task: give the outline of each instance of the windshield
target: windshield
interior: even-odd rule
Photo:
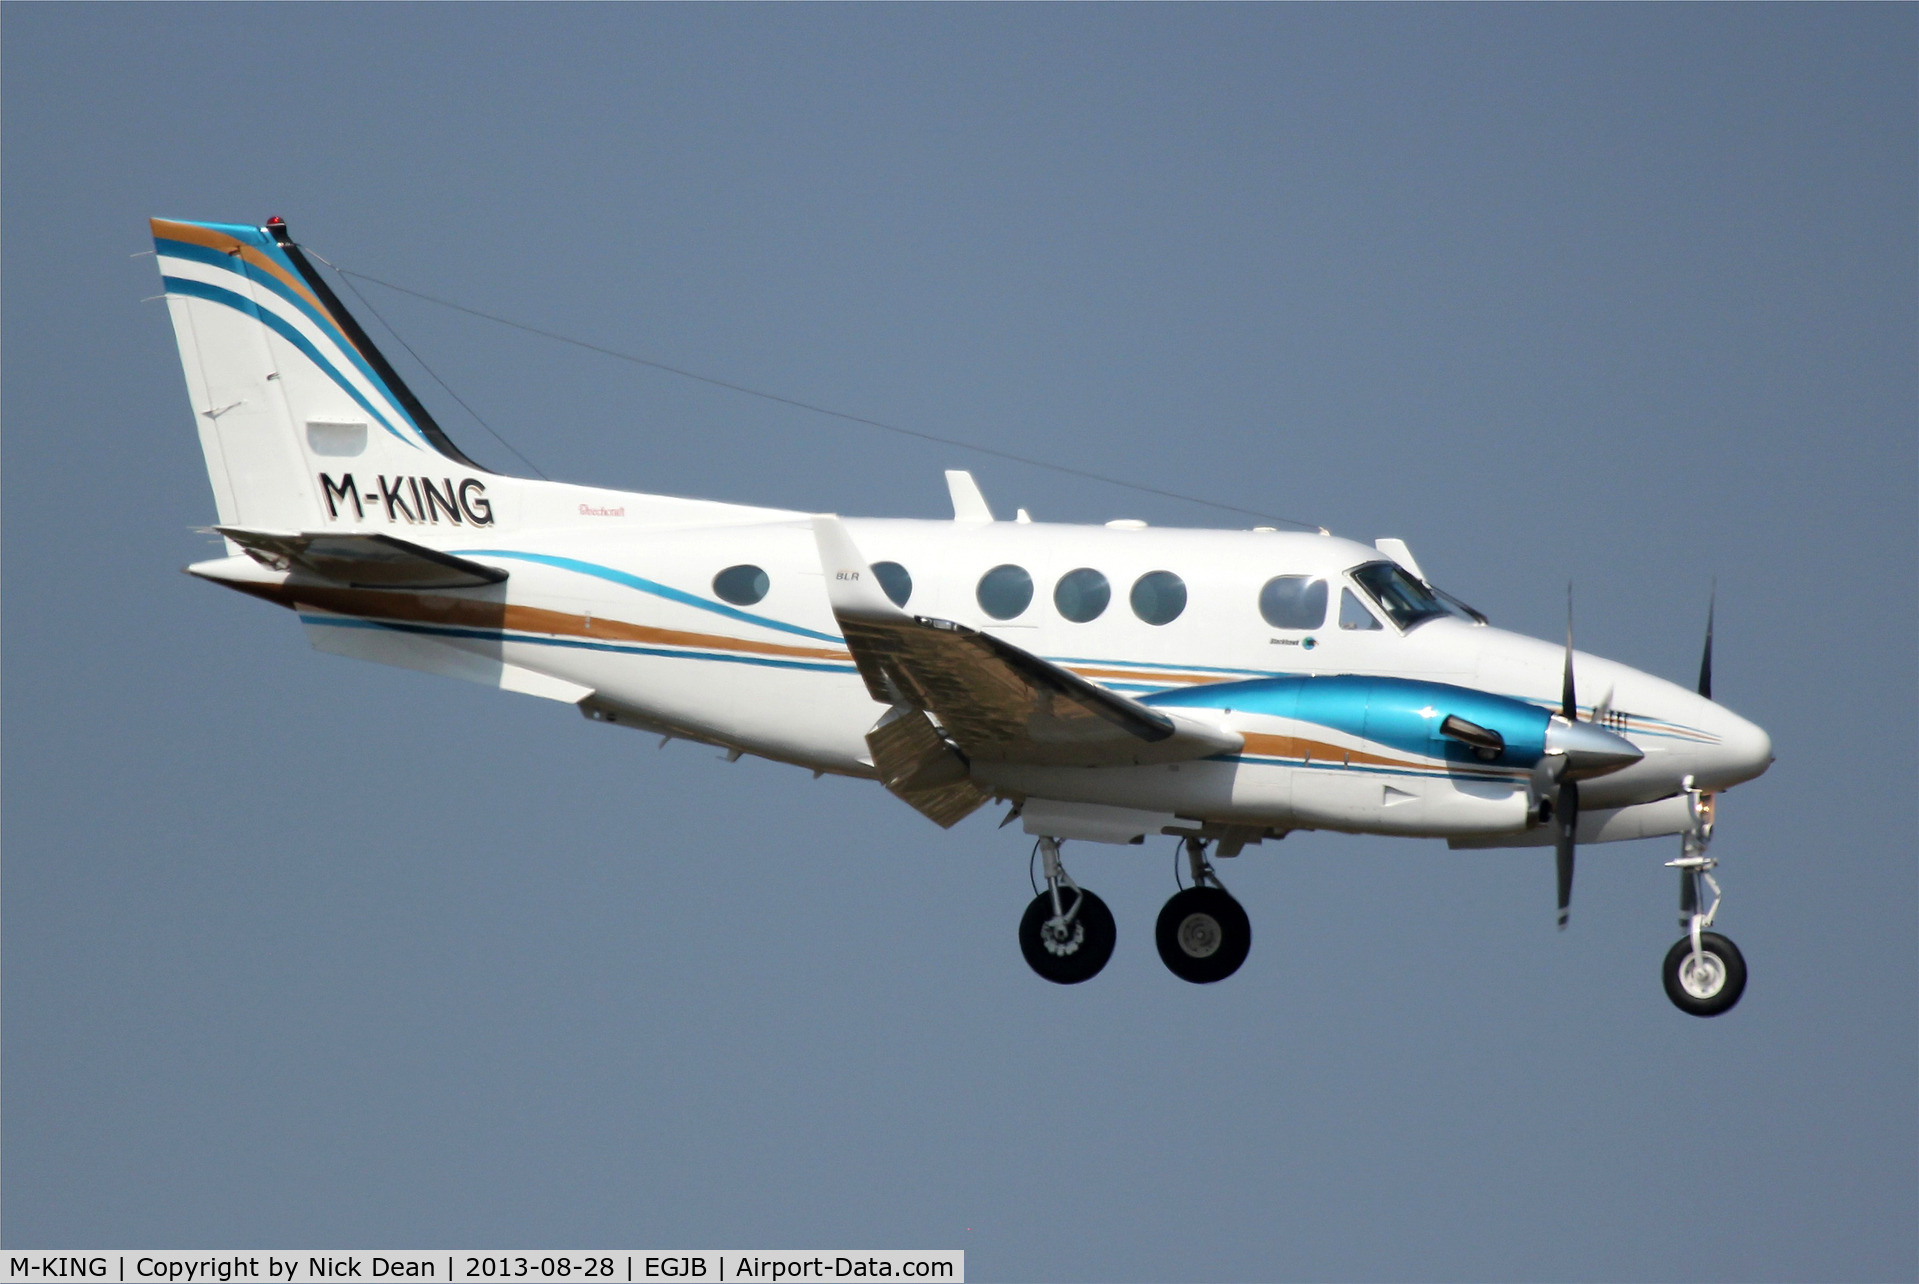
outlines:
[[[1400,629],[1408,630],[1427,620],[1444,616],[1450,613],[1425,585],[1414,578],[1393,562],[1375,562],[1356,568],[1350,573]]]

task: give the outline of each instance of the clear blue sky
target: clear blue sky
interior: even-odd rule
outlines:
[[[961,1246],[979,1279],[1886,1279],[1919,1275],[1919,896],[1914,791],[1919,9],[1909,6],[1304,7],[7,6],[0,72],[4,357],[3,1181],[8,1246]],[[1586,853],[1569,932],[1553,931],[1551,856],[1306,833],[1250,851],[1227,875],[1255,923],[1252,958],[1229,984],[1194,989],[1160,967],[1149,927],[1172,882],[1170,847],[1086,849],[1074,868],[1114,906],[1121,940],[1107,973],[1074,990],[1037,982],[1015,949],[1028,843],[985,813],[944,834],[875,788],[591,725],[557,705],[315,654],[286,614],[177,573],[208,550],[209,492],[144,235],[148,215],[255,222],[276,213],[333,262],[660,359],[859,413],[1410,543],[1435,578],[1511,627],[1555,637],[1568,578],[1578,583],[1582,647],[1685,681],[1695,669],[1709,577],[1719,576],[1718,695],[1773,733],[1779,764],[1722,805],[1723,922],[1753,966],[1743,1005],[1713,1023],[1677,1014],[1657,974],[1678,927],[1667,841]],[[1217,524],[1206,510],[913,443],[610,362],[393,295],[368,297],[463,398],[553,476],[824,511],[942,516],[942,467],[973,467],[993,502],[1057,519]],[[415,380],[458,442],[488,462],[511,463],[438,386]]]

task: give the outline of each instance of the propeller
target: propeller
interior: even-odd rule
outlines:
[[[1576,833],[1579,799],[1577,782],[1565,776],[1567,758],[1561,755],[1560,779],[1554,813],[1558,830],[1555,847],[1557,886],[1557,927],[1563,931],[1568,923],[1575,867]],[[1567,592],[1567,636],[1563,668],[1561,716],[1570,724],[1578,724],[1574,666],[1572,586],[1569,582]]]
[[[1710,700],[1712,696],[1712,669],[1714,616],[1716,607],[1716,577],[1715,575],[1709,597],[1709,611],[1698,681],[1698,694]]]
[[[1567,633],[1559,714],[1549,722],[1545,738],[1545,752],[1535,769],[1534,790],[1539,797],[1552,796],[1556,835],[1555,848],[1559,929],[1567,927],[1575,866],[1576,839],[1580,797],[1578,781],[1618,771],[1643,758],[1642,752],[1628,740],[1597,725],[1609,714],[1614,691],[1611,687],[1595,707],[1592,720],[1579,719],[1574,665],[1572,591],[1570,583],[1567,592]]]

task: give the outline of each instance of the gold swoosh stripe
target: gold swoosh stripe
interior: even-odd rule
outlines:
[[[1239,680],[1211,675],[1197,675],[1186,673],[1172,673],[1125,669],[1115,669],[1067,665],[1061,666],[1082,677],[1127,680],[1157,681],[1189,685],[1200,685]]]
[[[437,594],[374,590],[316,585],[235,585],[284,606],[307,605],[339,614],[440,626],[537,633],[605,641],[619,641],[851,663],[851,654],[844,650],[806,647],[640,625],[620,620]]]
[[[1315,761],[1331,764],[1380,766],[1431,771],[1452,771],[1456,766],[1464,768],[1468,765],[1448,762],[1422,762],[1385,756],[1298,736],[1244,733],[1244,752],[1267,756],[1301,760],[1308,764]],[[1469,769],[1477,774],[1492,773],[1520,778],[1526,774],[1522,769],[1473,764]]]
[[[1376,765],[1407,768],[1412,767],[1427,767],[1432,764],[1387,757],[1299,736],[1244,733],[1245,751],[1261,755],[1342,764]]]
[[[236,253],[246,262],[272,275],[307,300],[320,315],[329,319],[342,338],[352,345],[352,340],[327,309],[305,284],[256,249],[227,235],[197,226],[160,219],[150,219],[154,236],[215,249],[230,254]]]

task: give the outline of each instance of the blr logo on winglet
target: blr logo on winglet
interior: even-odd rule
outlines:
[[[490,501],[485,494],[485,484],[472,477],[455,484],[450,477],[437,482],[424,476],[375,477],[379,489],[362,492],[351,473],[342,475],[338,480],[322,472],[319,478],[329,519],[337,519],[349,501],[356,517],[363,520],[370,510],[376,514],[383,509],[388,522],[404,519],[407,524],[440,523],[442,513],[453,524],[488,526],[495,522]]]

